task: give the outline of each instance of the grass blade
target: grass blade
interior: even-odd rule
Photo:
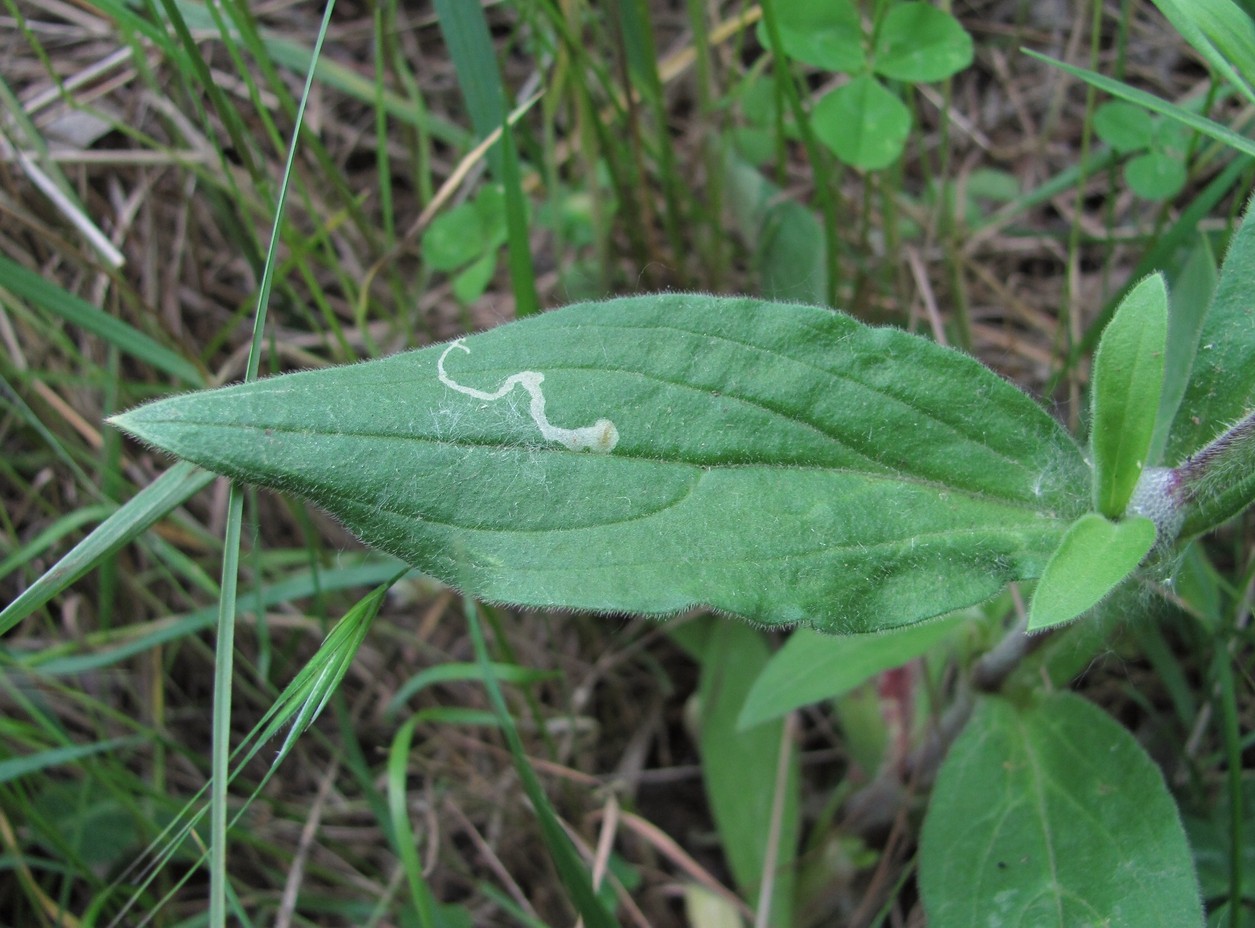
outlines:
[[[471,637],[491,704],[497,716],[525,791],[533,806],[540,824],[542,837],[570,898],[588,928],[613,928],[615,922],[598,899],[588,874],[571,841],[563,829],[537,777],[524,752],[522,743],[493,671],[484,637],[477,604],[468,598],[465,605]]]
[[[204,375],[194,364],[123,321],[117,319],[8,258],[0,254],[0,287],[54,315],[95,335],[127,354],[165,372],[188,386],[204,386]]]
[[[215,479],[215,475],[185,463],[179,463],[120,507],[33,584],[25,590],[0,613],[0,634],[4,633],[79,579],[103,559],[145,531],[172,510],[180,505]]]

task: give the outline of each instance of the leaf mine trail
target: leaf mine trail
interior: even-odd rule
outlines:
[[[559,443],[573,451],[588,451],[596,453],[610,453],[618,443],[619,433],[614,423],[608,419],[598,419],[593,425],[572,429],[551,425],[546,414],[546,401],[540,386],[544,379],[544,374],[536,371],[523,371],[510,376],[492,393],[461,385],[449,377],[445,369],[445,361],[452,350],[457,349],[469,354],[471,350],[459,339],[448,345],[437,361],[439,382],[458,392],[486,402],[494,402],[507,396],[517,385],[521,385],[530,396],[529,414],[545,440]]]

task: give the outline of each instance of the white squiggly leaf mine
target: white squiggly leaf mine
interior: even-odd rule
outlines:
[[[610,453],[618,443],[619,433],[614,423],[608,419],[598,419],[593,425],[577,428],[564,428],[552,425],[546,415],[546,401],[540,386],[544,379],[544,374],[536,371],[522,371],[507,378],[495,391],[487,392],[459,384],[449,377],[445,369],[445,362],[449,354],[455,349],[471,353],[461,338],[448,344],[437,363],[438,376],[441,383],[458,392],[486,402],[492,402],[502,399],[512,391],[516,385],[521,385],[530,397],[529,415],[545,440],[556,442],[573,451],[587,451],[595,453]]]

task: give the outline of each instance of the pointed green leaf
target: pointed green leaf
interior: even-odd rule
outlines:
[[[1235,131],[1224,123],[1209,119],[1187,108],[1161,99],[1145,91],[1130,86],[1108,76],[1076,66],[1026,48],[1025,54],[1062,70],[1109,94],[1170,118],[1178,123],[1250,156],[1255,156],[1255,141]]]
[[[1173,426],[1165,462],[1174,466],[1223,432],[1228,425],[1241,418],[1255,406],[1255,327],[1252,323],[1251,294],[1255,281],[1255,224],[1249,204],[1244,220],[1232,240],[1222,265],[1212,304],[1204,317],[1190,380]]]
[[[910,112],[902,101],[871,75],[863,74],[827,94],[815,105],[812,120],[816,135],[843,162],[865,170],[876,170],[892,164],[902,153],[911,125]]]
[[[1112,519],[1122,516],[1145,465],[1154,432],[1163,383],[1167,325],[1167,291],[1162,276],[1155,274],[1138,283],[1126,296],[1103,333],[1095,358],[1091,389],[1092,410],[1091,445],[1094,467],[1094,509]]]
[[[952,15],[927,3],[908,2],[894,5],[885,16],[877,33],[873,56],[873,69],[877,74],[891,79],[918,83],[940,81],[968,67],[973,61],[973,43],[970,35]]]
[[[0,254],[0,291],[7,291],[56,316],[98,337],[122,351],[190,385],[202,385],[206,379],[192,362],[129,325],[79,297],[75,296],[34,271],[24,267]]]
[[[1053,419],[1021,392],[972,359],[896,329],[874,329],[821,308],[676,293],[575,305],[453,343],[352,366],[302,373],[159,401],[116,418],[114,423],[150,443],[230,476],[306,495],[339,517],[363,539],[458,587],[494,601],[662,615],[702,603],[768,624],[805,622],[836,631],[869,631],[906,624],[981,601],[1012,579],[1037,576],[1085,500],[1087,473],[1077,446]]]
[[[1172,282],[1165,359],[1165,375],[1155,433],[1148,456],[1150,462],[1165,462],[1167,445],[1190,378],[1198,348],[1200,331],[1217,286],[1218,272],[1216,260],[1208,238],[1199,231],[1189,240],[1186,256]]]
[[[1251,100],[1255,99],[1255,25],[1249,12],[1231,0],[1154,0],[1155,4],[1176,29],[1227,82]]]
[[[173,467],[118,508],[77,544],[51,568],[0,611],[0,634],[4,634],[20,621],[41,607],[88,572],[104,558],[145,531],[163,517],[213,481],[215,477],[186,463]]]
[[[926,653],[972,618],[969,613],[960,614],[874,636],[842,637],[821,634],[808,629],[798,629],[755,678],[738,720],[741,730],[782,716],[799,707],[843,695],[882,671],[901,666]]]
[[[939,773],[921,836],[920,887],[930,928],[967,928],[974,925],[1015,925],[1036,928],[1202,926],[1203,916],[1191,854],[1176,807],[1158,768],[1128,731],[1100,710],[1075,695],[1058,693],[1021,708],[997,697],[984,699],[949,753]]]
[[[1154,545],[1156,534],[1154,522],[1140,515],[1115,524],[1095,513],[1086,513],[1069,528],[1058,549],[1050,559],[1033,596],[1028,627],[1031,632],[1072,620],[1094,606],[1132,573]]]

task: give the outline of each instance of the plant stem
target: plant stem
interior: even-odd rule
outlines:
[[[1255,410],[1252,410],[1202,449],[1189,457],[1174,470],[1175,479],[1174,496],[1179,506],[1188,507],[1181,536],[1188,538],[1213,528],[1246,508],[1255,496]]]

